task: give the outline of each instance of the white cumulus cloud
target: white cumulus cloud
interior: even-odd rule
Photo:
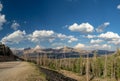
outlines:
[[[105,22],[105,23],[101,25],[97,28],[96,29],[97,32],[103,32],[105,28],[109,26],[111,24],[109,22]]]
[[[31,34],[29,36],[29,40],[31,40],[33,42],[37,42],[46,40],[51,41],[53,38],[54,40],[54,33],[55,35],[54,31],[50,30],[36,30]]]
[[[106,22],[102,25],[106,26],[110,25],[110,22]]]
[[[120,9],[120,3],[117,7],[117,9]]]
[[[80,43],[78,43],[78,44],[73,47],[79,49],[85,48],[85,45]]]
[[[49,42],[54,42],[52,41],[57,40],[65,42],[69,42],[69,43],[77,41],[78,39],[71,35],[66,35],[61,33],[57,33],[52,30],[36,30],[29,34],[25,34],[27,33],[24,31],[16,30],[16,31],[4,37],[3,37],[1,41],[3,42],[1,43],[8,44],[15,44],[26,40],[30,42],[36,43],[40,42],[38,43],[42,42],[46,42],[44,41]]]
[[[68,42],[71,43],[75,41],[78,41],[78,39],[73,36],[70,35],[68,36],[64,34],[59,33],[58,35],[57,33],[57,38],[60,38],[62,40],[68,39]]]
[[[62,40],[63,40],[69,37],[64,34],[59,33],[58,35],[57,33],[57,37],[61,39]]]
[[[3,16],[0,12],[0,30],[2,30],[4,28],[2,27],[5,22],[6,22],[5,15],[3,13]],[[3,6],[0,1],[0,11],[2,11],[3,7]]]
[[[107,50],[111,49],[111,45],[105,44],[96,44],[86,47],[89,49],[96,49]]]
[[[116,39],[118,40],[112,40],[107,42],[110,44],[110,43],[116,45],[120,45],[120,39]]]
[[[73,47],[79,49],[94,50],[98,49],[103,50],[110,50],[111,49],[111,45],[105,44],[99,44],[87,45],[79,43]]]
[[[0,14],[0,30],[4,29],[2,28],[4,27],[2,27],[5,22],[6,22],[5,15]]]
[[[78,41],[78,39],[74,37],[71,37],[69,41],[67,42],[71,43],[75,41]]]
[[[105,32],[107,33],[102,33],[98,35],[91,35],[83,36],[89,39],[92,39],[90,42],[91,44],[95,44],[100,43],[104,41],[110,44],[119,45],[120,43],[120,37],[118,33],[110,32]],[[91,38],[99,38],[96,40],[94,40]]]
[[[83,23],[79,25],[80,24],[74,23],[73,25],[69,26],[69,28],[68,29],[74,32],[89,33],[90,33],[94,31],[94,27],[92,25],[88,23]]]
[[[105,40],[110,40],[119,39],[120,37],[117,33],[111,32],[105,32],[107,33],[103,33],[98,36],[100,38],[107,39]]]
[[[45,41],[45,40],[51,42],[52,42],[56,39],[64,40],[68,40],[70,43],[78,40],[78,39],[73,36],[69,35],[69,36],[66,35],[61,33],[57,33],[52,30],[35,30],[33,33],[28,36],[28,39],[32,41],[32,42],[36,42]]]
[[[96,35],[90,35],[88,34],[87,36],[83,36],[89,39],[97,37]]]
[[[15,21],[14,21],[11,26],[12,29],[17,30],[20,25],[20,24]]]
[[[33,36],[36,37],[40,37],[38,36],[43,37],[48,37],[53,35],[54,33],[54,31],[50,30],[39,30],[41,31],[37,30],[33,32]]]
[[[89,42],[92,44],[99,44],[100,43],[104,41],[99,39],[95,40],[93,39]]]
[[[26,33],[27,32],[18,30],[14,32],[4,37],[3,37],[1,41],[2,41],[2,43],[6,44],[10,43],[8,44],[12,43],[10,44],[14,43],[18,43],[22,41],[22,39],[23,41],[26,34]]]
[[[2,11],[3,7],[3,6],[0,2],[0,11]]]
[[[103,44],[102,47],[103,49],[107,49],[105,48],[111,49],[111,45],[105,44]]]

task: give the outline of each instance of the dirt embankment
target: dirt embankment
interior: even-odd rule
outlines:
[[[69,77],[65,76],[62,74],[56,71],[51,70],[46,68],[40,67],[40,70],[47,75],[46,76],[46,77],[48,81],[78,81]]]

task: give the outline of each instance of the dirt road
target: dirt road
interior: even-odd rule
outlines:
[[[36,76],[34,75],[39,75],[37,74],[36,74],[35,67],[33,67],[30,63],[24,62],[0,62],[0,81],[28,81],[29,80],[30,81],[29,77],[33,75]],[[45,81],[41,79],[38,79],[40,80],[36,80],[39,81]],[[34,80],[30,80],[32,81],[36,81],[35,78]]]

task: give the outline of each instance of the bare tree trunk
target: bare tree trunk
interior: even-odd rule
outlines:
[[[39,62],[40,66],[42,63],[42,58],[40,53],[40,55],[39,58],[40,56],[39,60],[40,64]]]
[[[25,55],[26,61],[28,61],[28,57],[26,53]]]
[[[111,57],[112,60],[111,65],[111,73],[110,71],[111,75],[111,79],[115,77],[113,75],[114,73],[114,66],[113,68],[114,64],[114,60],[112,56]]]
[[[74,59],[71,59],[72,63],[72,71],[74,71],[74,62],[73,64]]]
[[[71,66],[70,57],[69,55],[68,62],[68,68],[70,69]]]
[[[55,65],[57,69],[58,67],[57,58],[57,54],[55,57]]]
[[[116,74],[117,68],[117,59],[115,57],[114,62],[114,78],[118,81],[117,72]]]
[[[59,58],[59,67],[61,70],[61,64],[62,58]]]
[[[40,63],[40,54],[38,52],[37,57],[37,65],[41,64]]]
[[[94,53],[93,62],[93,76],[96,76],[95,69],[96,69],[96,65],[97,53],[97,49]]]
[[[46,64],[47,54],[44,54],[43,57],[43,65],[46,66]]]
[[[51,65],[50,64],[50,59],[51,61],[49,54],[48,56],[48,62],[47,66]]]
[[[43,58],[44,58],[42,53],[41,58],[41,65],[43,66],[44,65]]]
[[[107,55],[105,55],[105,60],[104,71],[104,79],[107,75]]]
[[[113,67],[113,76],[115,79],[115,60],[114,58]]]
[[[67,66],[66,61],[66,54],[65,56],[66,52],[66,47],[64,47],[64,54],[63,58],[64,56],[63,61],[64,61],[63,64],[64,62],[64,66],[66,69],[66,64]]]
[[[86,65],[86,81],[89,81],[89,57],[87,53]]]

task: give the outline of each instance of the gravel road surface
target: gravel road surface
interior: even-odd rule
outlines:
[[[30,64],[30,63],[18,61],[19,62],[0,62],[0,81],[28,81],[27,79],[34,71],[35,73],[34,69]]]

